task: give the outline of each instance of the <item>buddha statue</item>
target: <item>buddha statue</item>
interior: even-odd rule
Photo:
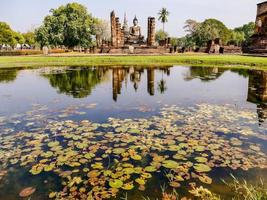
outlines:
[[[141,28],[138,24],[138,20],[135,15],[135,18],[133,20],[133,26],[130,27],[129,35],[127,39],[128,44],[129,43],[138,44],[145,42],[142,40],[144,40],[144,36],[141,35]]]

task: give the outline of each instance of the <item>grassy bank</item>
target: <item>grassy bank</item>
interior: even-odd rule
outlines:
[[[267,58],[261,57],[244,56],[236,55],[214,55],[184,54],[168,56],[167,55],[161,56],[109,56],[91,56],[73,55],[69,56],[64,54],[60,56],[24,56],[0,57],[0,68],[21,67],[31,67],[54,66],[101,66],[101,65],[105,66],[109,65],[113,66],[120,65],[138,65],[155,66],[178,65],[183,65],[206,66],[216,66],[240,68],[248,68],[267,69]]]

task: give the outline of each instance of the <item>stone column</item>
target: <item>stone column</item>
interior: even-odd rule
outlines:
[[[149,17],[148,20],[148,30],[147,41],[147,45],[150,46],[154,46],[155,44],[155,18],[153,17]]]
[[[155,92],[154,82],[155,80],[155,73],[153,68],[148,68],[147,71],[147,89],[148,93],[152,96],[154,96]]]
[[[116,47],[120,47],[121,45],[121,40],[122,36],[121,31],[122,33],[121,29],[121,25],[119,21],[119,19],[120,18],[116,17]]]
[[[110,15],[111,25],[111,46],[116,46],[117,44],[117,40],[116,25],[116,20],[115,13],[113,10]]]

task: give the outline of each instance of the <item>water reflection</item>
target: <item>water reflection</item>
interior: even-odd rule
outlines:
[[[1,69],[0,72],[0,83],[3,83],[1,82],[5,83],[14,81],[16,79],[18,72],[18,70],[16,69]]]
[[[206,82],[210,81],[215,80],[221,76],[227,69],[223,68],[211,67],[190,67],[190,68],[187,74],[186,74],[184,79],[187,81],[189,81],[197,78],[204,82]]]
[[[91,94],[92,90],[95,86],[103,81],[107,80],[108,77],[106,76],[107,68],[102,67],[97,69],[93,68],[77,68],[79,69],[72,68],[65,70],[61,70],[53,73],[49,72],[43,75],[44,77],[48,78],[51,86],[58,89],[58,92],[73,96],[75,98],[83,98]]]
[[[127,87],[130,86],[137,92],[142,82],[145,82],[147,93],[151,96],[155,96],[156,90],[159,94],[163,94],[166,92],[173,82],[168,82],[169,77],[172,72],[173,66],[155,67],[140,67],[135,66],[129,67],[116,66],[111,68],[107,67],[79,67],[81,68],[74,67],[50,69],[45,72],[42,72],[42,76],[49,80],[50,85],[54,88],[56,88],[58,92],[64,94],[77,98],[84,98],[90,95],[95,87],[101,83],[110,81],[112,88],[112,99],[116,102],[121,94],[123,86]],[[257,111],[260,125],[267,117],[267,72],[263,71],[240,69],[231,69],[212,67],[189,67],[183,75],[183,79],[187,81],[191,81],[199,79],[203,82],[209,82],[217,79],[223,75],[226,71],[230,71],[244,77],[248,77],[248,93],[247,101],[257,105]],[[9,83],[15,80],[18,74],[19,69],[0,69],[0,83]],[[176,73],[174,69],[172,73]]]
[[[259,71],[251,70],[249,73],[249,78],[248,97],[248,101],[257,105],[257,111],[259,119],[259,122],[260,124],[264,122],[267,117],[267,72],[265,71]]]

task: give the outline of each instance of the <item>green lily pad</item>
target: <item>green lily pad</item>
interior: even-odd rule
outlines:
[[[195,160],[200,163],[205,163],[209,160],[207,158],[203,157],[195,157]]]
[[[109,182],[109,186],[113,188],[117,188],[118,189],[122,187],[123,186],[123,182],[121,180],[117,179],[114,180]]]
[[[211,171],[211,169],[208,165],[202,164],[196,164],[193,166],[196,171],[201,173],[202,172],[207,172]]]
[[[55,147],[59,145],[60,143],[57,141],[53,141],[55,142],[49,142],[48,145],[50,147]]]
[[[145,166],[145,171],[149,172],[153,172],[158,171],[156,170],[158,169],[153,166],[147,166],[146,168]]]
[[[170,160],[167,160],[163,161],[163,162],[162,166],[169,169],[175,169],[179,167],[180,166],[179,163],[175,162],[177,161]]]

